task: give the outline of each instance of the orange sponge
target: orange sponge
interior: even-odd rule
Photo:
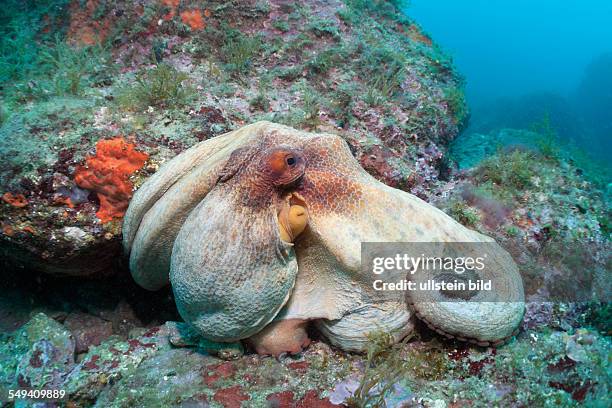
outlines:
[[[79,187],[96,192],[100,202],[100,208],[96,214],[103,223],[109,222],[114,218],[121,218],[127,209],[132,193],[133,186],[129,179],[129,175],[142,168],[149,156],[145,153],[136,151],[134,145],[126,142],[121,136],[110,140],[99,140],[96,145],[96,155],[87,157],[85,166],[78,166],[75,172],[75,181]]]
[[[15,194],[15,195],[9,192],[7,192],[2,196],[2,200],[7,203],[13,206],[18,208],[22,208],[28,205],[28,201],[27,200],[24,196],[23,194]]]
[[[206,26],[201,13],[199,10],[186,10],[181,13],[181,18],[184,24],[186,24],[190,26],[192,30],[197,30],[204,29]]]

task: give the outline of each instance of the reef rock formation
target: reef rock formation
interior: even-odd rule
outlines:
[[[360,167],[341,138],[328,134],[311,134],[268,122],[257,123],[198,144],[166,164],[138,190],[130,204],[123,224],[124,247],[130,258],[130,267],[134,279],[146,289],[156,290],[171,282],[180,314],[206,338],[221,341],[244,339],[262,330],[273,318],[279,327],[279,336],[264,336],[270,343],[261,349],[295,349],[290,337],[287,345],[278,345],[275,341],[284,330],[296,330],[296,325],[282,323],[287,320],[315,321],[318,328],[332,343],[346,350],[364,350],[367,333],[377,328],[394,333],[397,341],[413,329],[411,307],[421,319],[440,333],[485,345],[494,344],[512,335],[522,318],[524,310],[522,280],[511,257],[497,244],[488,255],[493,265],[479,279],[491,279],[494,289],[470,294],[469,301],[461,301],[441,292],[404,297],[404,292],[374,291],[371,286],[375,276],[362,268],[361,247],[362,242],[471,242],[492,243],[491,239],[464,227],[439,210],[414,196],[380,183]],[[308,225],[293,244],[282,241],[277,217],[290,204],[293,197],[299,197],[299,206],[308,210]],[[395,282],[406,278],[406,272],[395,270],[389,279]]]

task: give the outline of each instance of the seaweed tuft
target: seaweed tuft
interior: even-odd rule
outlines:
[[[189,85],[185,83],[188,78],[188,75],[177,70],[169,64],[161,63],[154,68],[142,71],[137,74],[134,85],[123,90],[118,99],[120,105],[129,110],[143,109],[149,106],[174,107],[179,107],[187,103],[194,93],[194,89]]]

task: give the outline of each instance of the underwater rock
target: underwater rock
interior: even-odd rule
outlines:
[[[353,396],[361,384],[357,376],[352,376],[344,379],[335,385],[334,390],[330,393],[329,398],[331,403],[337,404],[341,404],[347,401],[351,397]]]
[[[568,357],[572,360],[579,363],[583,363],[588,361],[589,356],[584,346],[591,345],[596,341],[596,337],[592,334],[590,334],[588,330],[580,329],[573,335],[568,337],[566,345],[566,352]]]
[[[107,389],[109,385],[134,372],[144,360],[156,355],[162,354],[171,349],[168,339],[169,333],[165,326],[151,328],[139,337],[126,340],[113,336],[106,339],[98,346],[91,346],[88,351],[74,368],[65,374],[65,378],[62,388],[66,390],[72,400],[84,402],[94,401],[103,390]]]
[[[198,348],[173,348],[168,340],[176,328],[170,324],[154,327],[137,337],[126,340],[113,336],[106,338],[100,345],[94,346],[75,363],[74,359],[75,343],[69,331],[60,324],[41,313],[13,333],[0,335],[0,399],[8,395],[7,390],[53,388],[67,391],[64,400],[68,405],[90,406],[95,403],[99,406],[174,406],[179,403],[183,406],[200,406],[210,400],[233,401],[237,395],[242,400],[254,401],[255,406],[265,406],[267,398],[288,388],[295,396],[297,407],[329,406],[329,402],[316,390],[329,389],[337,377],[346,374],[345,359],[338,354],[316,346],[302,355],[299,362],[281,362],[274,359],[260,359],[256,356],[243,357],[236,361],[224,362]],[[297,371],[291,368],[292,363],[304,368]],[[286,383],[286,378],[296,378],[296,383]],[[25,404],[32,404],[31,400],[21,400]],[[326,365],[325,371],[319,371],[322,364]],[[7,400],[0,400],[3,405]]]
[[[539,142],[543,141],[543,137],[539,134],[530,130],[505,128],[488,134],[474,133],[465,133],[460,136],[451,143],[450,150],[450,156],[457,164],[460,169],[468,169],[477,165],[486,158],[492,156],[500,149],[505,149],[506,151],[517,150],[524,150],[538,152],[540,148]]]
[[[90,406],[96,403],[100,406],[155,406],[159,400],[166,406],[206,406],[217,397],[241,396],[248,399],[250,406],[280,406],[299,407],[334,406],[353,394],[367,363],[364,357],[335,351],[318,341],[299,356],[280,361],[255,355],[247,355],[235,361],[224,362],[195,348],[172,348],[168,341],[171,331],[166,325],[149,329],[139,337],[127,340],[111,337],[85,354],[78,364],[58,365],[56,378],[66,378],[57,388],[67,390],[66,405]],[[455,342],[444,345],[436,340],[398,345],[384,358],[378,358],[370,368],[386,378],[393,386],[384,397],[389,406],[431,404],[435,401],[441,406],[452,406],[456,403],[477,407],[523,405],[544,394],[568,407],[572,400],[595,402],[606,398],[609,373],[605,366],[610,348],[609,337],[587,329],[578,329],[572,336],[545,327],[543,331],[528,331],[502,348],[456,347]],[[11,334],[0,336],[0,390],[15,389],[16,371],[19,362],[31,358],[36,366],[42,354],[31,352],[51,350],[49,343],[58,350],[65,346],[63,356],[72,355],[67,330],[46,316],[39,314],[28,324]],[[575,362],[566,353],[574,355],[575,347],[580,348],[581,362]],[[403,367],[398,376],[388,376],[397,367]],[[47,338],[36,341],[42,331],[47,332]],[[378,399],[375,387],[371,396]]]
[[[199,394],[204,386],[203,377],[200,373],[201,369],[217,361],[215,358],[187,349],[174,349],[161,353],[157,353],[144,361],[124,379],[103,390],[100,394],[96,402],[99,406],[175,406],[176,401],[186,400]]]
[[[495,238],[518,261],[528,301],[538,302],[529,306],[524,327],[532,328],[554,324],[552,307],[543,303],[548,301],[577,302],[596,300],[609,302],[611,293],[609,275],[610,263],[609,200],[602,189],[608,180],[595,170],[588,174],[577,171],[578,159],[571,156],[571,149],[566,150],[543,140],[541,135],[527,130],[504,129],[490,139],[504,142],[510,151],[501,148],[489,157],[479,157],[477,166],[466,171],[458,178],[448,196],[435,203],[461,222]],[[473,137],[476,146],[481,137]],[[581,161],[582,165],[588,168],[587,162]]]
[[[534,301],[526,303],[526,310],[522,325],[523,328],[528,329],[533,329],[550,324],[553,318],[553,304],[550,302],[532,302]]]
[[[326,401],[315,392],[304,392],[303,389],[316,388],[330,388],[334,378],[345,370],[342,361],[322,372],[313,367],[291,375],[300,380],[295,384],[283,384],[282,379],[286,379],[292,371],[287,364],[271,359],[261,360],[256,357],[244,357],[236,361],[225,362],[196,348],[171,348],[168,342],[169,331],[167,325],[150,330],[142,336],[127,341],[110,339],[98,347],[94,347],[86,354],[81,363],[70,372],[64,384],[72,401],[83,404],[93,401],[102,406],[154,406],[158,404],[169,407],[178,404],[201,404],[207,401],[224,401],[230,404],[237,399],[255,401],[253,406],[263,406],[267,396],[289,387],[295,394],[299,394],[304,407],[311,407],[308,401]],[[314,352],[303,356],[309,362],[320,364],[323,359],[320,354]]]
[[[300,325],[283,326],[284,320],[315,321],[317,327],[331,343],[345,350],[363,351],[370,331],[375,327],[394,333],[397,341],[413,329],[412,311],[408,307],[403,292],[372,291],[374,275],[361,268],[361,242],[493,242],[490,238],[467,229],[434,207],[409,194],[380,183],[361,168],[342,139],[330,134],[312,134],[268,122],[259,122],[199,144],[168,162],[137,191],[127,211],[123,227],[125,252],[129,254],[131,273],[137,283],[149,290],[156,290],[171,282],[180,315],[206,338],[217,341],[234,341],[247,338],[260,331],[274,318],[279,331],[274,339],[288,339]],[[481,291],[470,302],[460,303],[440,295],[411,295],[410,303],[416,315],[441,334],[475,342],[482,345],[494,344],[511,336],[522,318],[524,310],[522,280],[511,257],[496,244],[488,253],[494,287],[492,291]],[[292,245],[280,240],[277,215],[295,197],[308,212],[308,226]],[[260,193],[270,188],[268,183],[275,183],[287,199],[281,199],[278,190],[269,191],[262,200]],[[404,273],[396,269],[388,280],[396,282],[405,278]],[[278,269],[276,282],[266,276],[267,267]],[[289,352],[300,345],[283,344]],[[300,334],[293,340],[307,344]]]
[[[66,237],[70,238],[74,242],[76,249],[87,245],[88,239],[88,235],[85,231],[80,228],[76,227],[64,227],[63,231]]]
[[[0,339],[0,390],[26,388],[30,387],[34,389],[61,389],[65,373],[69,372],[74,366],[75,342],[70,332],[65,327],[40,312],[19,329],[8,335],[3,335]],[[5,398],[8,393],[2,392],[0,398]],[[0,399],[0,403],[7,402]]]
[[[90,315],[83,313],[71,313],[66,318],[63,323],[66,328],[70,330],[74,337],[76,345],[75,353],[82,353],[88,351],[89,347],[94,346],[98,346],[102,341],[111,336],[113,332],[112,323],[95,316]]]

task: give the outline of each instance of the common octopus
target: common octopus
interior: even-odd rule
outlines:
[[[312,134],[269,122],[258,122],[200,143],[168,162],[136,192],[129,206],[123,225],[124,248],[129,257],[130,270],[135,281],[146,289],[155,291],[171,283],[179,312],[186,322],[204,338],[222,343],[248,339],[258,353],[277,355],[287,352],[298,352],[309,343],[306,326],[311,323],[334,345],[348,351],[364,351],[369,333],[375,330],[386,330],[398,341],[414,330],[414,316],[442,335],[483,345],[500,344],[515,333],[524,313],[524,295],[521,277],[510,255],[490,238],[466,228],[438,209],[414,196],[381,183],[362,169],[341,137],[329,134]],[[488,261],[491,265],[479,278],[493,281],[492,290],[469,293],[469,300],[452,298],[441,291],[411,295],[401,291],[373,291],[374,276],[361,267],[361,246],[362,242],[477,242],[492,245]],[[396,271],[387,279],[400,281],[407,275]]]

